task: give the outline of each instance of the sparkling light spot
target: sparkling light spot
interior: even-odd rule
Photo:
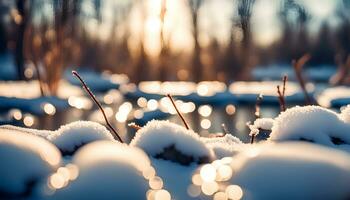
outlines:
[[[238,200],[242,198],[243,196],[243,192],[240,186],[236,185],[229,185],[226,189],[225,191],[228,197],[229,198],[233,200]]]
[[[23,116],[21,111],[18,109],[14,109],[12,110],[11,111],[12,115],[14,119],[19,120],[21,120]]]
[[[69,180],[74,180],[78,177],[79,173],[79,169],[76,165],[72,164],[67,164],[66,167],[69,171]]]
[[[226,165],[221,165],[218,169],[217,174],[218,172],[218,176],[220,181],[224,181],[229,180],[232,176],[232,168],[230,166]]]
[[[147,105],[147,99],[143,97],[139,97],[141,98],[138,98],[137,103],[138,106],[142,108],[146,107]]]
[[[201,185],[202,192],[206,195],[213,195],[217,190],[218,192],[219,187],[217,183],[214,181],[210,182],[204,182],[202,186]]]
[[[155,195],[155,200],[171,200],[171,196],[169,192],[166,190],[160,190],[156,192]]]
[[[51,186],[55,189],[59,189],[63,187],[64,187],[65,183],[65,181],[63,177],[59,174],[55,173],[56,174],[51,175],[49,179],[49,182],[50,186]]]
[[[215,167],[210,164],[206,164],[201,168],[200,173],[201,179],[205,181],[206,182],[211,182],[215,180],[216,176],[216,171]]]
[[[30,127],[34,125],[34,117],[30,115],[26,115],[23,120],[24,125],[28,127]]]
[[[201,174],[196,174],[192,176],[192,182],[193,184],[198,186],[202,185],[203,181],[200,175]]]
[[[209,129],[211,126],[211,121],[207,119],[203,119],[203,121],[202,119],[200,124],[203,129]]]
[[[201,188],[199,186],[191,184],[191,185],[188,186],[187,191],[188,195],[192,197],[198,197],[201,193]]]
[[[44,112],[49,115],[54,115],[56,113],[56,109],[54,105],[53,107],[53,105],[49,103],[45,103],[42,107],[43,107]]]
[[[150,188],[159,190],[160,189],[163,187],[163,182],[161,178],[157,176],[154,177],[149,180],[149,184]]]
[[[144,178],[148,180],[154,177],[155,177],[156,173],[154,168],[152,167],[151,167],[147,168],[147,169],[143,171],[143,174]]]
[[[147,104],[147,108],[152,111],[157,109],[158,107],[158,102],[154,99],[152,99],[148,101]]]
[[[210,116],[210,115],[212,112],[212,107],[209,105],[203,105],[198,108],[198,112],[201,116],[206,117]]]
[[[228,199],[228,195],[226,193],[222,192],[218,192],[214,194],[216,195],[213,196],[213,200],[227,200]]]
[[[234,105],[230,104],[226,106],[225,110],[228,115],[232,115],[235,114],[236,110],[236,107]]]

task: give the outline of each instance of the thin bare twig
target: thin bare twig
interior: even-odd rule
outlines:
[[[177,107],[175,103],[175,102],[170,94],[167,94],[167,96],[170,100],[175,109],[177,113],[181,119],[183,123],[187,130],[190,130],[190,128],[188,124],[181,113],[180,112]]]
[[[130,124],[129,122],[128,127],[130,127],[136,130],[136,131],[141,129],[142,127],[138,125],[133,122],[131,123]]]
[[[225,124],[223,122],[221,125],[222,130],[224,134],[225,135],[229,134],[229,132]]]
[[[286,74],[283,78],[283,88],[281,92],[280,87],[278,84],[277,89],[278,97],[280,105],[281,112],[286,110],[286,106],[285,95],[286,87],[287,77]]]
[[[263,95],[261,94],[260,93],[257,97],[255,107],[255,117],[256,119],[260,118],[260,107],[263,99]]]
[[[308,104],[312,104],[313,102],[312,98],[309,95],[306,89],[306,86],[305,81],[302,75],[302,69],[306,62],[310,60],[311,56],[310,54],[305,54],[300,58],[296,60],[293,60],[292,63],[295,73],[301,88],[304,94],[305,100],[307,105]]]
[[[79,72],[73,71],[72,70],[72,74],[78,78],[82,85],[82,86],[99,108],[102,113],[104,118],[107,125],[114,134],[118,139],[119,141],[123,143],[123,141],[117,132],[110,123],[101,104],[99,102],[86,84],[85,82],[78,73]]]

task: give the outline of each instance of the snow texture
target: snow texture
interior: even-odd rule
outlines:
[[[98,123],[87,121],[78,121],[60,127],[59,129],[52,134],[48,136],[48,139],[58,147],[64,155],[71,155],[80,147],[88,143],[98,140],[114,140],[112,135],[105,127]]]
[[[0,169],[0,199],[6,198],[10,196],[21,198],[31,194],[33,191],[33,187],[41,181],[45,181],[46,177],[58,167],[61,161],[61,155],[58,149],[52,144],[43,138],[13,130],[1,128],[0,131],[0,158],[1,162]]]
[[[232,156],[247,148],[249,145],[242,143],[242,141],[238,138],[230,134],[226,134],[225,136],[221,137],[206,138],[202,137],[201,140],[211,149],[212,149],[215,155],[216,159],[220,159],[220,158]]]
[[[344,122],[349,123],[350,123],[350,105],[348,105],[344,107],[341,109],[340,119],[341,118]]]
[[[173,150],[179,152],[182,156],[187,157],[194,162],[201,162],[202,159],[211,159],[213,156],[213,152],[201,141],[200,137],[196,133],[191,130],[188,130],[181,126],[167,121],[162,121],[152,120],[146,124],[143,128],[137,131],[135,136],[129,145],[138,147],[142,149],[149,155],[153,157],[159,157],[163,158],[161,154],[167,154],[167,149]]]
[[[273,126],[274,122],[274,119],[270,118],[259,118],[255,120],[253,126],[258,129],[269,130],[271,130]]]
[[[312,142],[328,146],[333,147],[350,150],[350,124],[343,121],[338,113],[318,106],[305,106],[303,107],[298,106],[288,109],[280,114],[275,120],[269,140],[280,142],[278,141],[300,140]],[[346,110],[344,113],[348,111]]]
[[[257,147],[244,152],[235,157],[231,164],[235,173],[229,183],[239,185],[243,191],[243,199],[255,200],[256,199],[262,200],[269,199],[297,199],[301,200],[316,199],[348,199],[350,196],[350,192],[348,187],[350,183],[350,157],[347,153],[318,145],[307,143],[296,142],[292,143],[272,144]]]
[[[102,198],[106,200],[124,199],[137,200],[146,199],[146,193],[148,189],[148,181],[142,176],[142,172],[150,167],[150,161],[145,153],[140,149],[116,142],[106,141],[98,141],[89,144],[80,149],[74,156],[71,162],[79,168],[79,175],[76,180],[72,181],[68,186],[56,191],[51,198],[56,200],[65,199],[78,199],[93,200]]]

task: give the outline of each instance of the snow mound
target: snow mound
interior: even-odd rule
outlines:
[[[349,123],[350,123],[350,105],[348,105],[344,107],[341,109],[340,119],[341,118],[344,122]]]
[[[45,180],[48,175],[58,167],[61,162],[61,155],[58,149],[52,144],[43,138],[13,130],[7,129],[0,129],[0,158],[1,162],[0,167],[0,199],[15,198],[21,199],[33,195],[34,189],[41,181]]]
[[[205,138],[203,137],[200,139],[211,149],[212,149],[216,157],[216,159],[219,159],[225,157],[232,156],[245,149],[248,145],[242,143],[242,141],[238,138],[230,134],[227,134],[222,137]]]
[[[302,107],[296,106],[281,113],[275,120],[269,139],[273,141],[281,141],[298,140],[307,141],[324,145],[334,147],[349,149],[350,139],[350,124],[346,123],[342,120],[338,114],[330,110],[317,106],[306,106]]]
[[[105,127],[100,124],[95,122],[85,121],[78,121],[63,126],[58,129],[55,133],[48,136],[48,140],[55,144],[61,151],[63,155],[71,155],[80,147],[88,143],[98,140],[114,140],[112,135]]]
[[[231,165],[235,173],[229,183],[235,186],[237,191],[237,186],[241,188],[243,199],[311,199],[346,199],[350,197],[350,192],[348,186],[350,183],[350,156],[344,152],[329,148],[317,145],[305,143],[298,143],[286,143],[261,146],[244,152],[233,159]]]
[[[212,159],[213,155],[212,151],[203,143],[198,135],[191,130],[187,130],[183,127],[179,125],[166,121],[162,121],[152,120],[145,125],[142,129],[138,130],[135,136],[129,145],[138,147],[142,149],[149,155],[154,157],[173,161],[184,165],[188,165],[193,162],[198,163],[203,163],[208,162]]]
[[[255,120],[253,126],[258,129],[269,130],[271,130],[273,126],[274,122],[274,119],[270,118],[259,118]]]
[[[52,197],[57,200],[64,199],[83,199],[87,200],[98,199],[102,197],[107,200],[124,199],[146,199],[146,193],[148,189],[148,181],[142,176],[151,167],[149,157],[140,149],[116,142],[106,141],[98,141],[89,144],[81,148],[74,156],[71,162],[79,168],[79,174],[77,178],[65,187],[56,191]]]
[[[41,137],[46,138],[50,135],[55,133],[54,131],[44,130],[40,130],[28,128],[19,127],[11,125],[4,125],[0,126],[0,131],[3,130],[9,130],[9,132],[16,133],[23,133],[30,134],[32,135]]]

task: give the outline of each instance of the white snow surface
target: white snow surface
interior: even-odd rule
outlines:
[[[248,144],[244,144],[240,139],[230,134],[227,134],[222,137],[217,137],[209,138],[201,137],[201,140],[211,149],[212,149],[215,155],[216,159],[220,159],[220,158],[232,156],[245,149],[249,146]]]
[[[1,162],[0,167],[0,191],[3,191],[14,194],[20,194],[26,191],[27,184],[31,181],[45,181],[46,177],[60,165],[61,161],[61,156],[60,152],[53,144],[41,137],[7,129],[0,129],[0,158]]]
[[[146,124],[143,128],[137,131],[135,136],[130,143],[131,146],[135,146],[140,148],[144,150],[147,154],[151,156],[155,156],[163,152],[165,147],[166,148],[174,145],[177,150],[184,154],[189,156],[193,156],[195,160],[197,160],[202,157],[206,157],[210,158],[213,156],[213,152],[206,146],[198,135],[198,134],[179,125],[165,121],[152,120]]]
[[[65,154],[73,154],[77,149],[83,145],[94,141],[101,140],[110,140],[108,141],[114,140],[112,134],[108,131],[106,127],[98,123],[89,121],[77,121],[62,126],[57,130],[54,131],[33,129],[18,127],[10,125],[6,125],[0,126],[0,130],[7,130],[13,133],[23,133],[42,137],[48,140],[54,144]]]
[[[231,165],[235,173],[230,181],[231,184],[239,185],[243,190],[243,199],[256,200],[281,199],[292,200],[297,199],[301,200],[316,199],[322,200],[333,199],[348,199],[350,196],[349,183],[350,185],[350,156],[346,153],[335,149],[309,143],[295,142],[290,143],[272,144],[267,144],[258,146],[254,149],[250,149],[234,157]]]
[[[342,101],[342,98],[344,102],[349,102],[350,92],[350,87],[344,86],[337,86],[335,87],[329,87],[320,93],[317,99],[318,103],[322,106],[327,107],[331,107],[333,103],[333,101]]]
[[[273,126],[274,122],[274,119],[270,118],[259,118],[254,121],[253,126],[258,129],[269,130],[271,130]]]
[[[89,121],[77,121],[72,123],[62,126],[56,131],[52,134],[50,134],[47,138],[58,147],[61,151],[69,154],[74,152],[78,148],[83,145],[94,141],[101,140],[114,140],[112,135],[105,127],[98,123]]]
[[[298,140],[308,140],[320,144],[332,147],[338,147],[341,149],[346,149],[350,150],[350,124],[343,121],[338,113],[318,106],[298,106],[288,109],[280,114],[275,120],[269,140],[275,141],[277,142],[281,141]],[[337,138],[343,141],[346,144],[335,144],[332,139]]]
[[[46,130],[42,130],[27,128],[21,127],[10,125],[4,125],[0,126],[0,131],[3,130],[7,130],[12,133],[24,133],[33,135],[41,137],[46,138],[50,135],[55,133],[55,131]]]
[[[350,105],[346,105],[348,106],[343,106],[345,107],[341,108],[341,112],[340,117],[344,122],[349,123],[350,123]]]
[[[76,180],[72,181],[67,187],[56,191],[56,193],[51,197],[58,200],[63,199],[69,199],[73,200],[78,199],[93,200],[102,198],[106,200],[124,199],[137,200],[146,199],[146,193],[148,189],[148,181],[142,176],[142,172],[150,167],[151,167],[149,158],[143,151],[135,147],[131,147],[125,144],[114,141],[98,141],[89,144],[83,147],[73,156],[72,163],[76,165],[79,170],[79,174]]]

